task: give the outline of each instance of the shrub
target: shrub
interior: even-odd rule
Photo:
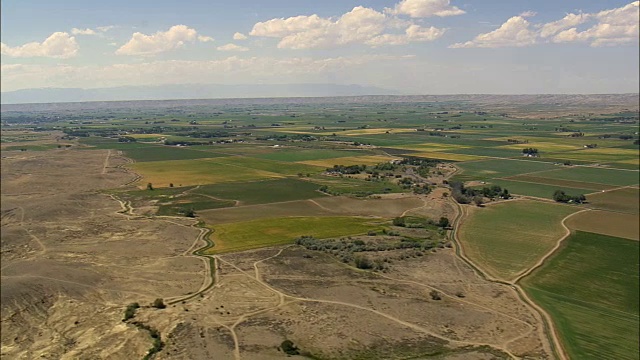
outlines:
[[[139,307],[139,305],[136,301],[135,303],[129,304],[126,309],[125,312],[124,317],[122,321],[126,321],[134,317],[135,315],[136,309],[140,308]]]
[[[289,355],[296,355],[300,354],[299,349],[294,344],[291,340],[285,340],[281,343],[280,347],[284,353],[288,354]]]
[[[166,308],[166,305],[164,303],[162,298],[158,298],[153,302],[152,306],[158,309],[162,309]]]
[[[435,290],[432,290],[430,293],[432,300],[441,300],[441,296],[439,292]]]
[[[368,257],[360,255],[359,255],[355,257],[354,261],[357,268],[362,269],[370,269],[374,267],[373,263]]]

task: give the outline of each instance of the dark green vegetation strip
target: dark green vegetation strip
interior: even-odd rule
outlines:
[[[530,182],[514,181],[502,179],[494,179],[488,181],[488,184],[501,186],[503,188],[507,188],[511,194],[515,194],[529,196],[552,199],[553,193],[557,190],[565,191],[566,194],[573,196],[577,196],[594,192],[594,190],[574,188],[564,186],[550,185]],[[474,187],[475,188],[479,188],[486,187],[486,184]]]
[[[640,259],[639,242],[609,236],[577,231],[567,239],[565,244],[556,255],[530,276],[523,279],[522,286],[533,299],[550,313],[555,322],[565,348],[571,359],[639,359],[639,299],[640,289],[638,271],[638,266]]]

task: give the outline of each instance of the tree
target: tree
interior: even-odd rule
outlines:
[[[154,190],[152,183],[148,183],[146,189],[149,190]]]
[[[195,215],[195,210],[193,208],[189,208],[184,211],[186,217],[190,217],[193,218],[197,215]]]
[[[164,303],[162,298],[158,298],[153,302],[152,306],[158,309],[162,309],[166,308],[166,305]]]
[[[476,205],[480,207],[484,204],[484,200],[483,197],[478,195],[474,197],[473,201]]]
[[[450,226],[450,222],[448,218],[444,217],[441,217],[437,225],[439,227],[443,228],[447,228]]]
[[[298,347],[290,340],[285,340],[281,343],[280,347],[284,353],[288,354],[289,355],[299,355],[300,353]]]
[[[371,260],[367,257],[365,256],[359,255],[355,257],[354,261],[357,268],[362,269],[369,269],[373,268],[373,264]]]

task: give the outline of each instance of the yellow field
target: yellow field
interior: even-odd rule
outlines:
[[[132,169],[143,177],[139,183],[141,188],[145,188],[147,183],[152,183],[154,187],[168,187],[171,182],[176,186],[181,186],[209,184],[238,181],[248,181],[284,177],[276,173],[228,164],[223,164],[216,162],[212,159],[199,159],[193,160],[156,161],[150,162],[139,162],[129,165]]]
[[[640,165],[640,158],[634,158],[636,159],[631,159],[619,161],[616,161],[616,163],[630,164],[635,165]]]
[[[541,151],[558,151],[573,150],[577,150],[583,147],[579,145],[571,145],[559,144],[548,142],[531,142],[524,144],[513,144],[496,147],[498,148],[515,149],[521,150],[519,149],[529,148],[533,147],[538,149]]]
[[[607,211],[595,210],[578,214],[570,218],[566,221],[566,225],[573,230],[577,230],[634,240],[640,240],[640,229],[638,226],[638,215],[634,214],[613,212]]]
[[[137,139],[154,139],[168,136],[161,134],[131,134],[126,136],[131,137]]]
[[[363,156],[347,157],[327,159],[313,160],[304,161],[298,162],[303,164],[324,167],[328,168],[337,165],[342,165],[346,166],[353,165],[375,165],[381,163],[386,163],[399,158],[389,157],[381,155],[374,155],[370,156]]]
[[[461,161],[480,160],[486,157],[479,156],[460,154],[454,154],[438,152],[420,152],[418,153],[412,153],[411,156],[430,158],[444,160],[457,161]]]

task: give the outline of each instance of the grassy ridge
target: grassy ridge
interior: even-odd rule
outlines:
[[[535,301],[549,311],[556,324],[565,347],[572,359],[638,359],[639,315],[640,290],[638,272],[638,266],[640,259],[638,242],[602,235],[578,231],[566,240],[566,245],[541,268],[522,281],[522,285]]]

